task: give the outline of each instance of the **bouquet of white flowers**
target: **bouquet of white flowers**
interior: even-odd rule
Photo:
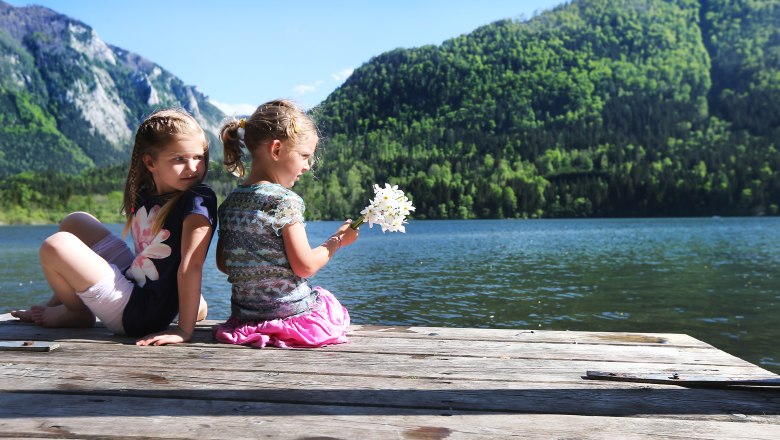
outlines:
[[[365,222],[368,222],[370,228],[375,224],[380,225],[383,233],[387,231],[395,232],[396,231],[405,232],[404,224],[407,223],[406,218],[410,212],[415,210],[411,203],[405,195],[403,191],[399,190],[397,185],[392,187],[386,183],[384,188],[380,188],[376,183],[373,186],[375,197],[366,208],[361,211],[361,216],[350,226],[355,229]]]

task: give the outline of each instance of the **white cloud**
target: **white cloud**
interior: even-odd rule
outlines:
[[[303,95],[315,92],[320,86],[324,84],[324,81],[318,80],[311,84],[304,84],[298,85],[293,87],[293,92],[298,95]]]
[[[209,101],[218,108],[224,113],[228,116],[247,115],[251,115],[256,109],[258,105],[244,103],[238,104],[231,104],[219,102],[212,100]]]
[[[354,72],[354,68],[348,68],[344,69],[339,72],[331,74],[332,79],[335,81],[340,83],[347,79]]]

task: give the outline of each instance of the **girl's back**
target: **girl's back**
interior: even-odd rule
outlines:
[[[315,304],[316,298],[307,281],[294,273],[287,258],[281,231],[284,226],[296,222],[303,223],[304,202],[297,194],[277,184],[268,183],[239,186],[228,196],[219,208],[220,239],[223,243],[226,273],[232,286],[231,308],[233,316],[243,321],[256,321],[290,317],[309,312]]]
[[[225,150],[223,159],[227,169],[240,177],[244,175],[244,147],[250,152],[252,167],[244,183],[233,191],[219,208],[220,225],[217,249],[217,267],[228,275],[232,286],[232,317],[214,330],[217,341],[260,347],[270,344],[280,347],[311,347],[347,342],[346,334],[350,321],[348,312],[329,291],[321,287],[310,288],[307,280],[330,260],[338,249],[355,241],[358,234],[347,221],[322,245],[311,248],[305,230],[303,200],[289,189],[312,167],[319,136],[313,120],[294,104],[288,101],[278,100],[263,104],[247,119],[230,121],[223,126],[220,134]]]

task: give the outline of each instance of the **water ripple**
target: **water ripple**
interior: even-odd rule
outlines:
[[[383,234],[377,229],[362,228],[360,240],[342,251],[310,281],[331,290],[348,308],[355,323],[510,328],[540,328],[562,330],[663,332],[690,334],[727,351],[779,371],[780,350],[775,343],[780,334],[775,318],[780,315],[780,242],[777,238],[780,218],[769,218],[483,221],[412,221],[405,234]],[[0,227],[0,305],[5,310],[45,300],[50,293],[39,268],[37,249],[43,239],[57,228],[50,226]],[[213,247],[204,270],[204,293],[210,305],[210,317],[223,320],[230,314],[230,285],[213,264]],[[311,244],[322,243],[338,226],[339,222],[310,222],[307,227]]]

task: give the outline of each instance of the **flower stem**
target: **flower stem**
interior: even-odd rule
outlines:
[[[359,226],[363,224],[365,221],[365,220],[364,216],[361,216],[349,226],[355,230],[359,228]]]

